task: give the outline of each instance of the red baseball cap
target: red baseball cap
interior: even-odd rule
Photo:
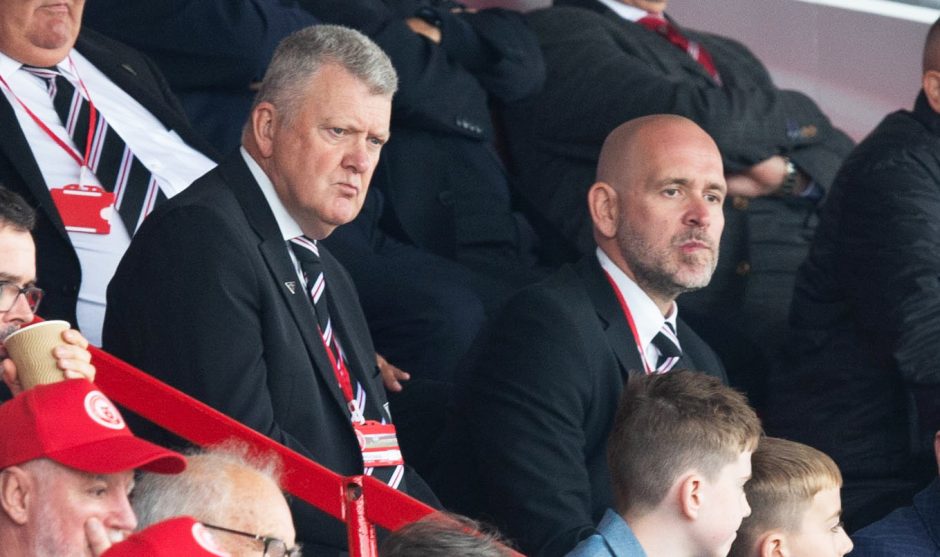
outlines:
[[[116,407],[94,384],[84,379],[73,379],[34,387],[0,406],[0,469],[19,464],[38,458],[48,458],[68,467],[93,474],[109,474],[138,468],[152,472],[175,474],[185,470],[186,462],[184,456],[134,436]]]
[[[102,554],[102,557],[229,557],[228,553],[220,549],[208,530],[193,518],[184,516],[170,519],[153,525],[132,535],[124,541],[114,545]]]

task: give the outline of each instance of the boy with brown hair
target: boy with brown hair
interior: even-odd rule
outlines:
[[[665,374],[631,377],[623,394],[608,442],[608,462],[617,509],[606,512],[595,534],[581,542],[569,555],[574,557],[597,556],[638,557],[667,555],[673,557],[726,556],[742,519],[751,513],[743,489],[751,474],[751,453],[756,447],[762,431],[759,419],[742,394],[722,384],[717,378],[690,371],[676,371]]]
[[[842,526],[840,492],[842,476],[835,462],[824,453],[806,445],[778,438],[764,437],[752,457],[752,479],[744,488],[753,513],[741,523],[737,539],[732,546],[729,557],[840,557],[850,552],[854,546]]]

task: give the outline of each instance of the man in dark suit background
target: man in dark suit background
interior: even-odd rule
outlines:
[[[876,520],[904,503],[935,475],[931,439],[940,426],[940,235],[937,224],[940,213],[940,23],[932,25],[924,48],[922,86],[912,109],[889,113],[847,158],[820,213],[820,226],[807,257],[798,271],[790,316],[793,333],[791,359],[772,377],[767,430],[812,445],[830,454],[840,467],[845,478],[843,501],[850,531]]]
[[[665,14],[667,0],[557,0],[551,8],[530,13],[526,19],[539,38],[548,70],[542,93],[508,108],[505,119],[514,172],[519,175],[519,194],[530,202],[545,228],[580,254],[592,251],[591,224],[583,202],[603,140],[620,123],[645,114],[672,113],[691,118],[715,139],[722,154],[729,189],[721,262],[709,287],[683,299],[684,316],[722,356],[733,382],[747,387],[755,403],[764,394],[759,375],[776,360],[786,331],[786,318],[795,272],[806,253],[814,228],[815,207],[852,144],[804,93],[776,88],[763,64],[744,45],[725,37],[685,29]],[[683,48],[673,43],[688,41]]]
[[[243,146],[147,221],[125,256],[109,288],[110,308],[105,325],[105,347],[163,380],[343,475],[368,473],[425,500],[436,501],[421,479],[400,462],[376,462],[359,446],[357,435],[369,439],[376,429],[391,435],[390,425],[363,427],[365,421],[392,423],[375,360],[375,353],[353,284],[344,269],[319,242],[340,225],[351,221],[360,210],[383,144],[388,139],[391,99],[398,82],[387,56],[371,41],[353,30],[332,26],[315,26],[294,33],[279,46],[265,76],[243,135]],[[339,523],[300,501],[293,510],[300,541],[343,549],[346,535]]]
[[[606,141],[598,163],[597,180],[588,194],[597,252],[516,295],[486,328],[471,353],[470,373],[459,389],[457,407],[447,440],[448,461],[435,485],[444,502],[463,513],[481,515],[493,521],[529,555],[562,555],[576,545],[613,503],[606,460],[606,441],[626,377],[635,373],[662,373],[677,366],[695,369],[726,379],[722,365],[710,348],[679,318],[675,299],[680,293],[706,286],[715,268],[724,220],[721,207],[727,192],[720,155],[713,140],[690,120],[667,114],[636,119],[616,129]]]
[[[28,67],[53,68],[84,97],[90,97],[95,106],[99,125],[105,121],[113,134],[115,129],[151,177],[146,194],[158,200],[173,196],[214,165],[213,151],[189,126],[177,102],[154,65],[137,52],[86,29],[80,30],[84,0],[68,0],[50,6],[35,2],[13,2],[0,5],[0,90],[4,91],[0,103],[0,181],[39,210],[35,232],[38,274],[47,292],[43,305],[43,317],[63,319],[77,325],[92,344],[100,344],[100,332],[105,310],[105,288],[134,231],[134,224],[127,225],[118,214],[132,196],[118,197],[117,207],[108,220],[96,218],[101,206],[89,211],[103,228],[94,233],[76,230],[54,199],[56,192],[65,194],[68,185],[111,187],[95,162],[89,161],[94,170],[82,173],[80,162],[89,152],[86,133],[73,140],[56,108],[52,93],[66,90],[60,82],[53,88],[51,82],[32,73]],[[87,110],[77,116],[75,129],[87,128]],[[57,199],[105,199],[63,195]],[[143,206],[142,217],[153,206]]]

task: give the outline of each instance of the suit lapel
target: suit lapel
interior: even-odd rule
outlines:
[[[591,254],[582,259],[577,265],[576,270],[583,280],[589,296],[604,330],[606,340],[619,363],[622,376],[625,380],[631,374],[644,373],[644,367],[637,349],[635,341],[622,309],[608,280],[595,255]]]
[[[8,140],[0,142],[0,149],[20,175],[31,193],[65,241],[69,241],[66,230],[44,180],[40,169],[30,149],[27,141],[17,121],[13,108],[9,103],[4,101],[0,105],[0,128],[9,136]]]
[[[95,41],[94,36],[85,31],[79,36],[75,48],[117,86],[147,109],[169,130],[172,126],[171,122],[178,120],[178,116],[171,116],[165,101],[154,96],[153,89],[145,87],[142,83],[142,75],[149,72],[148,68],[139,67],[139,63],[109,51]]]
[[[144,62],[140,56],[131,57],[127,55],[130,51],[115,51],[107,46],[103,38],[92,30],[83,29],[74,47],[117,86],[139,103],[158,120],[168,130],[172,130],[179,134],[183,141],[192,148],[199,151],[213,160],[220,160],[217,152],[190,125],[175,98],[168,98],[160,94],[171,95],[166,84]]]
[[[346,402],[335,376],[316,325],[317,321],[311,305],[288,252],[288,246],[282,237],[275,218],[257,184],[241,157],[240,153],[236,152],[228,157],[220,164],[219,169],[225,181],[231,188],[253,229],[260,239],[258,249],[267,266],[274,284],[288,308],[302,337],[316,373],[320,374],[338,405],[345,410]]]

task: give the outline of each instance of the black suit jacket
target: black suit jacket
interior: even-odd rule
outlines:
[[[82,278],[79,262],[25,137],[19,125],[12,107],[2,96],[0,105],[0,181],[4,186],[21,195],[34,207],[38,209],[38,219],[34,234],[37,251],[37,272],[40,285],[47,291],[41,309],[42,316],[48,319],[64,319],[76,325],[75,307]],[[156,67],[144,56],[121,44],[106,38],[88,29],[83,29],[74,47],[119,87],[140,103],[168,128],[176,131],[186,143],[210,157],[215,159],[215,152],[189,125],[178,103]]]
[[[445,503],[461,512],[486,516],[530,555],[562,555],[575,546],[583,530],[590,530],[613,503],[606,461],[607,440],[625,380],[630,374],[643,373],[643,366],[620,304],[594,254],[515,295],[497,317],[487,325],[471,356],[471,369],[460,389],[446,455],[449,461],[434,484]],[[706,344],[680,318],[677,331],[684,354],[678,366],[700,370],[726,380],[722,364]]]
[[[109,287],[104,343],[107,350],[283,444],[344,475],[363,473],[361,454],[342,395],[316,327],[316,319],[271,210],[240,155],[236,152],[174,199],[153,213],[139,230]],[[353,284],[340,264],[321,246],[321,253],[334,328],[343,345],[352,375],[362,384],[375,415],[391,420],[375,359],[375,353]],[[306,504],[293,505],[299,540],[345,546],[345,529]],[[410,471],[404,482],[432,500],[433,496],[420,490],[424,483]]]

